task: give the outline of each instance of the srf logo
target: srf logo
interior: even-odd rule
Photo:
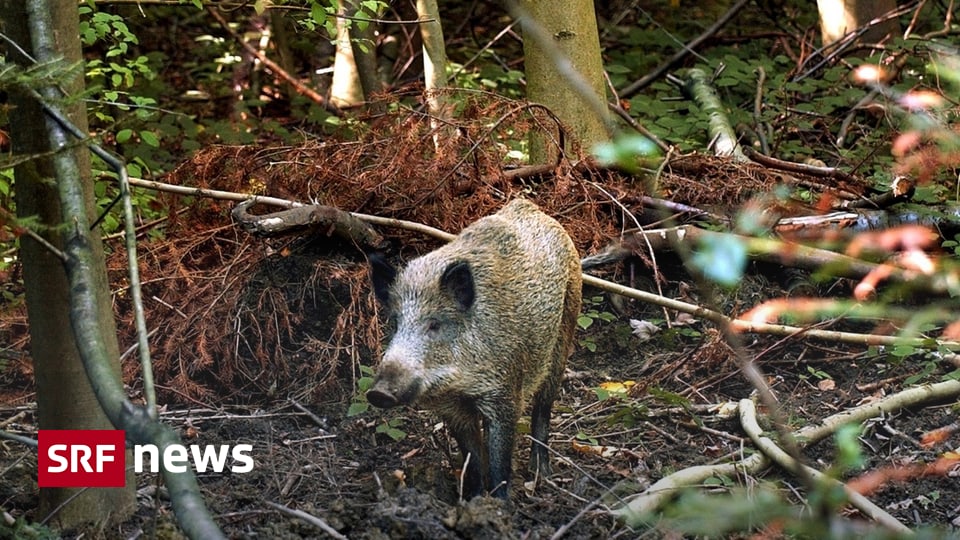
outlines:
[[[38,430],[38,486],[42,488],[55,487],[123,487],[125,483],[125,435],[123,430]]]

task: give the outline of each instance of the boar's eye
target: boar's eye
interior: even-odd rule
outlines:
[[[433,336],[437,335],[440,331],[442,324],[440,320],[436,318],[429,318],[426,322],[426,330],[429,334]]]

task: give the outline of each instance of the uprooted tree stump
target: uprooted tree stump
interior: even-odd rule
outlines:
[[[331,391],[334,381],[353,381],[356,366],[362,362],[369,363],[374,353],[368,340],[363,339],[363,328],[376,329],[375,312],[367,298],[366,271],[362,263],[340,255],[330,258],[303,253],[293,253],[287,256],[275,255],[261,261],[255,273],[245,285],[237,310],[238,331],[237,355],[233,377],[235,383],[246,383],[246,391],[269,397],[301,395],[312,401],[323,398],[322,394]],[[374,329],[372,339],[378,339]]]

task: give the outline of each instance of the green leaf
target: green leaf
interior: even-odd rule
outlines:
[[[313,22],[317,25],[324,25],[327,19],[327,13],[323,6],[318,2],[311,6],[310,16]]]
[[[145,143],[152,147],[156,148],[160,147],[159,140],[155,134],[151,132],[147,131],[141,131],[139,134],[141,139]]]
[[[748,260],[746,244],[739,239],[733,236],[724,235],[711,238],[700,243],[698,251],[694,253],[691,261],[695,268],[712,281],[725,286],[732,286],[738,283],[742,277]]]
[[[657,154],[657,147],[647,138],[637,134],[626,134],[618,137],[611,142],[604,142],[597,145],[593,148],[593,153],[601,164],[607,166],[615,165],[627,171],[633,171],[637,169],[637,160],[642,157],[649,157]]]
[[[350,417],[358,415],[366,412],[369,408],[369,404],[365,402],[359,401],[354,401],[349,407],[347,412],[347,416]]]
[[[580,328],[585,330],[589,328],[594,323],[594,319],[586,315],[580,315],[577,320],[577,323]]]
[[[122,144],[127,142],[131,137],[133,133],[133,129],[123,129],[116,133],[116,141]]]
[[[383,423],[385,424],[378,425],[375,432],[385,434],[396,442],[406,437],[406,432],[393,426],[388,423]]]
[[[844,470],[859,469],[864,465],[865,461],[858,438],[860,434],[860,428],[858,424],[847,424],[840,427],[835,436],[838,460],[839,464]]]

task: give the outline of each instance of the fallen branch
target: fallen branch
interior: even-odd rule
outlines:
[[[802,336],[829,341],[860,345],[875,345],[890,346],[903,345],[925,350],[941,347],[951,350],[960,350],[960,342],[936,340],[925,338],[916,338],[834,331],[757,322],[730,318],[723,314],[704,307],[664,297],[608,281],[588,274],[583,274],[583,283],[610,292],[712,321],[718,324],[729,324],[732,330],[739,332],[765,334],[784,336]]]
[[[715,477],[725,477],[729,478],[744,474],[754,475],[760,472],[770,464],[769,460],[761,453],[757,453],[734,463],[711,465],[701,465],[686,468],[664,477],[648,488],[642,493],[630,499],[626,505],[613,509],[610,513],[615,517],[624,521],[628,526],[635,527],[643,523],[646,518],[663,506],[678,494],[680,490],[700,485],[707,479]]]
[[[709,132],[715,155],[723,157],[729,157],[738,162],[745,162],[749,159],[745,156],[727,116],[723,105],[705,72],[697,67],[688,71],[687,77],[682,87],[683,93],[691,100],[697,103],[701,110],[708,115]]]
[[[301,233],[321,234],[328,237],[333,236],[357,246],[364,251],[371,249],[383,249],[384,238],[365,222],[350,213],[329,206],[321,205],[303,206],[263,215],[253,215],[246,211],[256,203],[252,198],[237,205],[231,213],[232,217],[247,233],[262,237],[270,237]]]
[[[794,432],[794,437],[803,445],[812,444],[832,434],[842,425],[853,423],[860,423],[871,418],[903,409],[917,406],[924,403],[954,400],[960,397],[960,381],[954,380],[948,380],[938,383],[914,387],[902,391],[885,397],[876,401],[841,412],[824,419],[820,423],[808,426]]]
[[[860,279],[876,271],[881,265],[825,249],[816,248],[784,240],[743,236],[733,233],[710,231],[689,225],[670,228],[626,231],[618,242],[610,245],[602,253],[584,258],[582,262],[582,269],[588,269],[624,259],[641,250],[654,249],[671,249],[678,243],[682,242],[695,244],[703,242],[715,242],[724,237],[734,237],[745,245],[750,256],[758,260],[778,263],[788,266],[823,272],[836,277]],[[935,275],[931,276],[921,275],[914,271],[893,267],[886,279],[898,283],[910,283],[927,292],[953,295],[960,294],[960,285],[954,276]]]
[[[815,481],[834,487],[842,488],[849,502],[862,513],[892,531],[903,534],[913,534],[910,529],[862,495],[837,480],[826,475],[818,470],[798,462],[769,438],[762,435],[762,430],[757,421],[755,403],[748,399],[742,399],[739,404],[741,425],[756,447],[777,464],[795,474],[804,473]]]
[[[645,518],[668,502],[682,489],[699,486],[706,479],[717,476],[733,477],[739,474],[758,474],[772,462],[762,453],[756,453],[737,462],[714,465],[699,465],[683,469],[661,479],[641,493],[628,499],[628,503],[611,511],[611,514],[632,526],[639,525]],[[928,403],[953,400],[960,396],[960,381],[951,380],[907,389],[874,402],[832,415],[815,424],[794,431],[791,435],[802,448],[814,444],[836,432],[841,426],[852,423],[860,423],[883,414]],[[737,410],[742,409],[738,403]]]
[[[848,182],[857,182],[856,178],[840,169],[833,167],[823,167],[786,161],[775,158],[761,153],[749,147],[745,146],[743,149],[744,154],[751,160],[764,166],[789,172],[800,173],[807,175],[835,179]]]

